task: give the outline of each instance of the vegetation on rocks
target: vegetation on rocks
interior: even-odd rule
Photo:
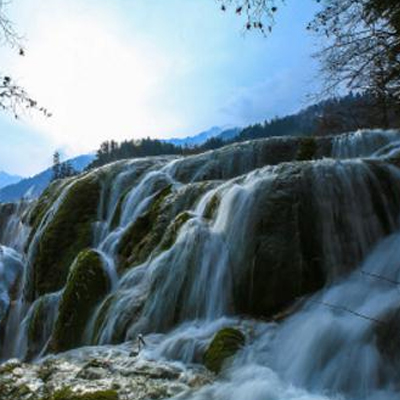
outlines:
[[[165,251],[171,248],[175,242],[179,233],[180,229],[187,221],[194,216],[188,211],[184,211],[177,216],[169,226],[164,236],[160,245],[160,250]]]
[[[52,317],[49,314],[49,300],[47,296],[44,296],[39,299],[36,302],[32,307],[31,316],[27,322],[28,326],[27,348],[26,359],[30,360],[39,353],[44,343],[43,343],[46,338],[44,337],[45,329],[46,322],[51,323],[55,322],[48,320]]]
[[[315,139],[315,138],[310,137],[312,138],[302,138],[299,144],[299,146],[297,156],[297,160],[300,161],[308,161],[314,159],[316,155],[317,149],[317,143]]]
[[[38,363],[26,364],[14,359],[0,365],[0,400],[133,400],[162,399],[173,397],[189,390],[198,388],[211,382],[213,377],[203,368],[185,370],[167,362],[146,361],[129,354],[128,347],[109,346],[107,349],[91,348],[82,349],[80,356],[74,357],[71,352],[64,355],[50,357]]]
[[[244,334],[240,330],[233,328],[224,328],[216,334],[204,355],[204,365],[211,371],[215,373],[219,373],[225,363],[239,351],[245,344],[246,340]]]
[[[46,213],[57,198],[61,193],[62,189],[64,188],[68,181],[59,181],[53,181],[40,197],[29,212],[28,217],[28,223],[32,228],[30,236],[28,243],[29,244],[33,236],[36,232]]]
[[[209,219],[213,219],[220,204],[221,200],[220,195],[217,193],[215,193],[210,200],[207,205],[203,214],[204,218]]]
[[[118,400],[119,398],[118,393],[114,390],[103,390],[85,393],[81,394],[73,392],[69,387],[56,391],[55,393],[48,397],[43,398],[43,400]]]
[[[34,262],[33,268],[35,273],[34,282],[34,292],[36,297],[61,289],[65,284],[68,274],[70,265],[80,251],[90,246],[92,238],[92,223],[95,219],[97,214],[97,208],[100,190],[100,185],[98,179],[92,174],[80,179],[76,180],[69,189],[62,203],[54,216],[46,227],[39,240],[37,252]]]
[[[59,311],[51,341],[50,348],[52,352],[59,352],[74,348],[82,344],[82,335],[96,305],[103,299],[110,289],[110,283],[108,275],[103,266],[101,256],[96,252],[92,250],[85,250],[79,254],[72,267],[69,275],[68,280],[60,301]]]
[[[172,188],[171,186],[167,186],[155,195],[150,207],[145,213],[138,217],[136,221],[129,227],[123,236],[119,244],[118,252],[119,260],[119,270],[123,271],[134,265],[144,262],[150,254],[151,250],[158,245],[162,237],[163,231],[156,229],[156,221],[159,216],[161,207],[167,196],[171,194]],[[154,246],[147,246],[150,241]]]
[[[8,203],[4,204],[0,204],[0,232],[3,232],[6,226],[9,217],[14,213],[16,209],[16,205],[12,203]]]

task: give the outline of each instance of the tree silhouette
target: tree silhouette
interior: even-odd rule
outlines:
[[[61,176],[61,169],[60,154],[57,150],[53,155],[53,164],[52,168],[53,176],[53,180],[59,179]]]
[[[34,109],[38,110],[46,116],[51,116],[51,114],[46,108],[38,106],[37,102],[9,75],[0,72],[0,109],[11,112],[17,119],[25,110]],[[14,28],[13,24],[7,16],[6,11],[7,2],[3,0],[0,0],[0,44],[9,46],[18,52],[19,56],[25,56],[25,51],[21,44],[21,39]]]

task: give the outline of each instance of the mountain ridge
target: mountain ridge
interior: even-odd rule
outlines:
[[[27,198],[31,199],[39,197],[41,194],[47,187],[51,180],[53,175],[52,168],[50,167],[45,170],[29,178],[22,179],[18,182],[0,188],[0,203],[15,202],[23,198]],[[73,168],[79,172],[83,171],[86,167],[95,157],[93,154],[85,154],[68,160],[71,164]]]
[[[23,177],[18,175],[12,174],[7,173],[9,172],[4,171],[0,171],[0,189],[7,186],[18,183],[20,181],[24,178]]]
[[[163,139],[162,142],[170,143],[176,146],[189,147],[193,147],[204,144],[208,140],[212,138],[219,138],[223,140],[231,139],[236,136],[240,133],[241,129],[236,127],[222,127],[214,126],[209,129],[201,132],[192,136],[187,136],[183,138],[177,138]]]

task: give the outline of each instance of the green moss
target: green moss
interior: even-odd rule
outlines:
[[[0,232],[3,232],[11,215],[13,215],[17,209],[17,205],[13,203],[7,203],[1,204],[0,202]]]
[[[207,205],[204,212],[203,217],[207,219],[213,219],[220,204],[221,200],[221,199],[218,193],[215,193],[212,197],[207,204]]]
[[[111,228],[112,230],[117,228],[120,222],[122,213],[122,206],[125,199],[125,196],[121,196],[121,197],[119,200],[113,215],[111,223]]]
[[[96,313],[96,317],[94,326],[93,335],[91,338],[91,343],[98,344],[102,327],[103,327],[106,317],[107,316],[112,305],[116,298],[116,293],[112,293],[114,294],[111,294],[104,300]]]
[[[160,245],[160,249],[163,251],[166,251],[172,247],[176,240],[179,232],[181,228],[188,220],[192,218],[192,214],[188,211],[184,211],[177,216],[168,228],[166,233]]]
[[[119,264],[118,269],[122,272],[134,264],[139,264],[145,261],[150,254],[151,250],[147,245],[149,241],[155,242],[159,243],[162,237],[162,232],[156,232],[156,221],[160,213],[161,207],[166,197],[170,195],[173,187],[169,185],[157,193],[148,211],[143,214],[130,226],[122,237],[119,244],[118,249]],[[152,233],[156,236],[156,241],[154,238],[150,237]]]
[[[124,193],[121,195],[115,210],[113,216],[111,223],[111,229],[115,229],[119,224],[121,219],[122,211],[122,207],[126,199],[130,192],[131,188],[127,188]]]
[[[233,328],[224,328],[217,333],[205,353],[203,361],[205,366],[210,370],[216,373],[220,372],[225,361],[235,355],[245,344],[245,337],[241,331]]]
[[[62,191],[62,190],[68,182],[68,180],[62,181],[59,180],[52,182],[42,194],[39,199],[35,202],[33,206],[29,211],[27,217],[27,224],[31,226],[31,230],[29,238],[27,242],[28,246],[31,241],[44,217],[46,213]]]
[[[60,301],[58,316],[55,325],[50,346],[51,351],[56,352],[65,351],[77,347],[82,344],[81,340],[87,323],[91,316],[96,306],[103,299],[110,289],[110,283],[108,275],[104,269],[101,257],[98,253],[92,250],[85,250],[79,254],[72,267],[69,275],[67,284]]]
[[[34,272],[34,286],[35,298],[47,293],[58,291],[64,286],[68,275],[70,265],[80,251],[90,246],[92,238],[92,224],[95,220],[97,215],[97,207],[100,191],[100,187],[98,179],[92,175],[76,181],[70,189],[55,215],[43,233],[38,244],[37,254],[34,260],[33,266]]]
[[[309,137],[311,138],[302,138],[299,144],[299,145],[296,158],[297,161],[307,161],[312,160],[315,158],[317,150],[317,143],[315,138]]]
[[[70,388],[67,387],[57,391],[51,395],[47,397],[43,398],[43,400],[118,400],[119,398],[118,393],[114,390],[104,390],[88,393],[81,394],[73,392]]]
[[[130,301],[128,306],[121,310],[116,320],[114,320],[112,332],[109,338],[109,343],[116,344],[126,341],[126,335],[129,328],[131,326],[139,319],[143,309],[145,301],[145,297],[141,297]],[[112,315],[112,307],[120,301],[124,301],[124,293],[114,292],[105,299],[96,313],[91,341],[92,344],[100,344],[101,335],[110,315]]]
[[[21,367],[21,363],[17,360],[12,360],[10,363],[10,361],[0,365],[0,373],[1,375],[13,373],[14,369],[19,368]]]
[[[42,328],[43,317],[44,303],[44,298],[41,298],[37,304],[33,312],[32,318],[31,318],[28,329],[28,337],[29,341],[35,341],[38,335]]]
[[[33,310],[33,314],[28,322],[28,349],[26,357],[29,361],[40,349],[36,347],[39,346],[41,342],[43,333],[44,325],[47,317],[46,312],[46,298],[42,297],[35,305]]]

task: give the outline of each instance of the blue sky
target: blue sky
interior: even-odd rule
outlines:
[[[220,12],[215,0],[20,0],[14,2],[10,11],[13,19],[25,37],[26,57],[19,57],[10,49],[1,48],[2,71],[16,76],[32,95],[53,112],[53,118],[47,119],[35,114],[23,116],[22,121],[15,121],[8,115],[0,114],[0,170],[27,175],[35,173],[50,164],[53,151],[59,149],[71,156],[96,149],[102,140],[150,137],[174,137],[191,135],[215,125],[244,125],[297,111],[305,105],[307,93],[311,93],[317,84],[317,66],[311,55],[315,50],[315,39],[307,33],[305,28],[316,8],[314,0],[288,0],[280,10],[273,33],[266,38],[257,33],[243,34],[244,21],[231,13]]]

